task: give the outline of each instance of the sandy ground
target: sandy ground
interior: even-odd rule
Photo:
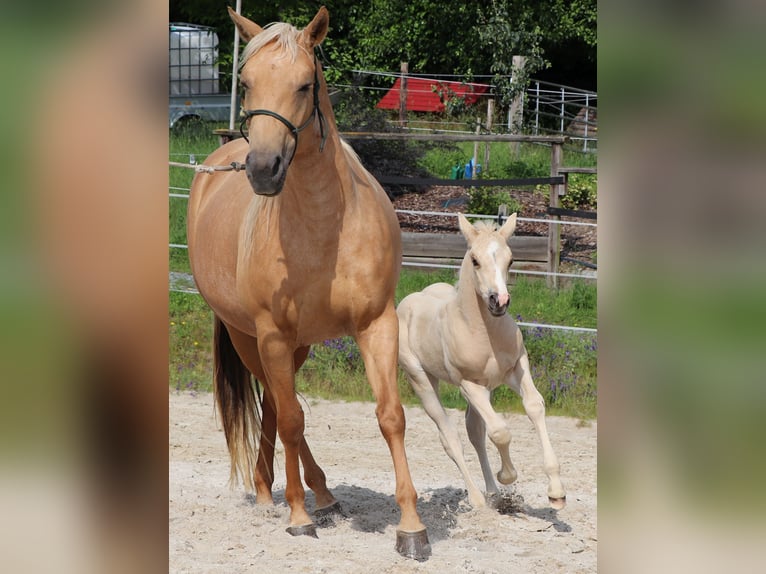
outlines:
[[[594,573],[597,567],[596,422],[580,425],[575,418],[547,417],[550,437],[561,464],[561,477],[567,492],[567,507],[555,512],[548,505],[541,450],[531,422],[523,415],[507,415],[513,434],[511,455],[520,476],[515,484],[505,489],[503,511],[470,508],[459,472],[442,448],[435,425],[419,407],[406,408],[407,425],[406,444],[413,479],[419,495],[418,510],[428,530],[433,556],[423,564],[401,557],[394,551],[395,529],[400,516],[394,498],[394,475],[390,457],[374,416],[374,404],[333,402],[309,399],[305,405],[307,439],[347,517],[319,531],[319,538],[292,537],[285,532],[289,511],[284,499],[285,482],[281,447],[278,443],[274,507],[255,506],[240,488],[228,489],[229,459],[211,395],[170,392],[170,510],[170,572],[266,572],[270,574],[293,572],[340,574],[377,573]],[[467,462],[478,484],[483,486],[477,458],[466,437],[460,411],[450,411],[460,424]],[[499,455],[488,440],[491,464],[499,469]],[[314,509],[313,495],[307,489],[307,509]]]

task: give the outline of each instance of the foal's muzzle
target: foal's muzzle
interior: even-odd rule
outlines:
[[[501,297],[496,293],[491,293],[489,296],[488,305],[488,309],[493,316],[498,317],[505,315],[510,302],[510,297],[506,294],[504,298],[505,299],[504,303],[501,303]]]

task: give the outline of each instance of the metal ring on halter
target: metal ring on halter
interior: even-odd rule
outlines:
[[[272,117],[280,121],[289,129],[295,140],[295,144],[296,150],[298,143],[298,134],[312,123],[314,117],[318,115],[320,124],[320,131],[321,137],[320,152],[323,151],[326,139],[325,129],[324,125],[325,121],[319,105],[319,89],[320,85],[318,75],[318,63],[315,55],[314,85],[313,86],[313,109],[311,114],[303,124],[296,128],[289,120],[277,113],[266,109],[246,110],[242,110],[243,117],[240,126],[240,132],[243,138],[249,143],[249,139],[244,132],[244,128],[247,121],[254,116],[259,115],[264,115]]]

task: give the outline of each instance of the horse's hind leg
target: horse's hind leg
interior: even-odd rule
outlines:
[[[255,473],[256,503],[261,504],[273,504],[272,489],[274,477],[273,464],[276,434],[276,413],[274,403],[268,388],[264,386],[262,405],[262,418],[261,435]]]
[[[304,479],[308,487],[314,492],[316,503],[316,508],[315,513],[320,515],[324,514],[341,511],[337,501],[327,487],[325,474],[314,458],[304,436],[300,449],[300,458],[304,471]],[[294,366],[296,373],[305,361],[311,348],[307,346],[296,350],[294,356]]]
[[[560,467],[556,456],[551,445],[545,421],[545,407],[543,398],[535,386],[531,377],[528,357],[525,352],[518,362],[512,373],[511,386],[520,394],[525,411],[535,427],[542,445],[544,468],[549,480],[547,493],[552,507],[557,509],[564,508],[566,500],[565,491],[560,479]]]
[[[468,403],[465,416],[465,421],[468,437],[478,456],[485,483],[485,486],[487,494],[497,494],[499,491],[492,472],[489,462],[486,449],[486,425],[477,410]]]

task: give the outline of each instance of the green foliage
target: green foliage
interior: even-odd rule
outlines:
[[[322,46],[327,61],[326,76],[331,83],[353,84],[354,69],[398,71],[400,62],[407,61],[411,72],[438,74],[506,74],[510,72],[511,55],[527,55],[529,65],[544,63],[548,53],[557,55],[552,67],[582,71],[584,66],[594,67],[596,39],[596,0],[547,0],[542,2],[527,0],[496,0],[489,5],[468,0],[382,0],[369,5],[350,0],[326,0],[325,4],[330,12],[330,31]],[[224,6],[214,0],[170,0],[169,20],[190,22],[214,27],[219,35],[219,55],[221,63],[230,61],[234,30]],[[315,15],[318,4],[289,0],[281,2],[244,3],[243,14],[261,25],[276,21],[288,21],[301,28]],[[377,87],[390,87],[390,79],[381,78],[372,81]],[[530,67],[524,74],[533,73]]]
[[[567,194],[561,198],[561,203],[563,207],[570,209],[585,208],[596,209],[597,205],[597,180],[594,175],[586,174],[569,174],[568,179]]]
[[[521,205],[518,201],[511,197],[509,192],[500,188],[490,187],[476,187],[469,190],[469,200],[466,208],[466,212],[481,215],[497,215],[500,205],[505,204],[508,208],[507,213],[510,214],[521,211]]]

